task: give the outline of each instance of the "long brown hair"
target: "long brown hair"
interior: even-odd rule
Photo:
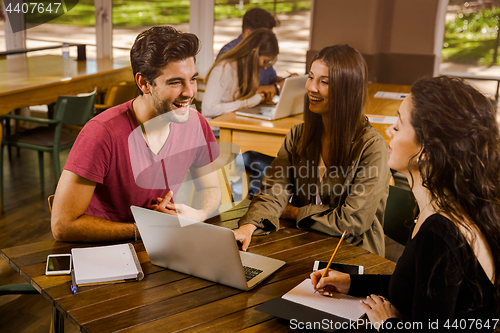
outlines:
[[[269,56],[275,61],[279,51],[278,43],[275,35],[271,30],[264,28],[260,28],[255,30],[240,42],[231,50],[221,55],[215,62],[205,78],[207,82],[213,68],[218,65],[225,62],[236,61],[237,63],[238,74],[239,96],[234,98],[239,100],[248,99],[256,94],[259,83],[259,75],[260,71],[259,60],[259,56]]]
[[[411,90],[412,102],[410,113],[410,122],[415,130],[417,142],[421,145],[421,156],[417,162],[421,175],[423,186],[429,190],[437,208],[452,219],[455,223],[474,233],[467,221],[477,227],[486,240],[492,252],[495,271],[494,285],[496,303],[500,304],[500,184],[500,138],[495,111],[490,101],[472,86],[458,79],[444,76],[421,79],[414,84]],[[461,248],[465,247],[467,241],[463,239]],[[474,277],[465,277],[477,283]]]
[[[329,74],[328,99],[329,123],[323,126],[322,116],[309,111],[309,100],[307,100],[304,115],[304,131],[299,144],[299,154],[304,157],[311,146],[321,146],[321,135],[325,128],[329,128],[328,132],[331,149],[328,158],[329,165],[346,168],[351,164],[351,149],[352,143],[360,134],[366,121],[363,112],[367,96],[368,77],[366,63],[359,52],[347,44],[340,44],[324,48],[316,54],[312,61],[322,61],[328,66]]]

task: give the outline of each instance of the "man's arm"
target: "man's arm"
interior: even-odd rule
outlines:
[[[85,214],[95,189],[96,183],[67,170],[63,170],[61,177],[58,183],[54,199],[51,221],[51,227],[54,238],[59,241],[74,242],[104,242],[129,240],[134,238],[134,227],[132,223],[113,222],[102,218]]]
[[[203,211],[207,217],[212,215],[212,213],[216,211],[220,205],[221,201],[221,191],[217,171],[210,172],[214,167],[212,163],[200,168],[192,168],[191,170],[193,177],[196,190],[194,204],[194,208]]]
[[[183,204],[175,204],[170,202],[172,195],[171,191],[163,198],[157,198],[158,204],[150,206],[155,210],[172,215],[177,215],[189,219],[199,221],[203,221],[212,216],[219,206],[221,201],[221,190],[219,184],[218,176],[216,171],[212,172],[213,164],[209,164],[199,168],[191,168],[191,172],[196,191],[194,198],[194,203],[193,208]]]

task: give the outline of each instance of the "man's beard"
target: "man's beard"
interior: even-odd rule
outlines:
[[[189,119],[189,105],[187,106],[188,110],[185,114],[179,114],[175,112],[177,109],[173,104],[173,102],[169,101],[157,102],[155,99],[154,106],[156,114],[164,121],[182,124],[187,122]],[[189,99],[185,101],[190,101]]]

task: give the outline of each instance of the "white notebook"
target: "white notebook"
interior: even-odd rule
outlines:
[[[333,292],[333,297],[324,296],[318,293],[314,293],[314,289],[309,278],[301,283],[281,297],[284,299],[321,311],[334,315],[355,321],[364,315],[365,311],[361,308],[360,301],[365,299],[361,297],[355,297]]]
[[[410,94],[408,93],[403,93],[391,92],[379,91],[374,95],[375,98],[394,99],[399,100],[403,100]]]
[[[82,285],[93,284],[123,282],[129,279],[141,280],[144,276],[141,266],[134,248],[131,243],[107,246],[84,248],[72,248],[72,256],[75,282],[78,286]]]
[[[371,123],[390,124],[394,124],[397,122],[398,118],[397,116],[384,116],[378,115],[366,114],[366,115]]]

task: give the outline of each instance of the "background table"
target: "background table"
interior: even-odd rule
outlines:
[[[109,84],[124,81],[130,81],[134,79],[129,61],[102,59],[89,59],[82,61],[70,60],[70,69],[69,76],[65,76],[63,72],[63,60],[61,56],[45,55],[47,56],[23,57],[18,57],[11,59],[0,59],[0,115],[6,114],[18,108],[44,104],[55,103],[59,95],[74,95],[93,91],[96,86],[99,92],[106,90]],[[2,130],[0,126],[0,139],[2,136]]]
[[[220,142],[231,142],[236,144],[240,147],[242,152],[253,150],[272,156],[276,156],[278,151],[282,144],[285,136],[292,126],[303,122],[303,114],[271,121],[241,116],[237,116],[233,111],[213,119],[209,125],[220,127]],[[390,84],[370,83],[368,89],[368,98],[365,109],[366,114],[386,116],[396,116],[401,100],[374,98],[375,92],[382,91],[405,93],[410,93],[411,86]],[[386,135],[385,130],[391,125],[385,124],[372,123],[373,127],[380,131],[388,143],[389,139]]]
[[[71,70],[66,77],[63,72],[63,60],[60,56],[46,55],[47,56],[24,57],[9,59],[0,59],[0,116],[17,108],[56,102],[58,95],[72,95],[91,91],[96,87],[101,91],[105,90],[110,83],[134,79],[129,61],[102,59],[89,59],[82,61],[70,60]]]
[[[80,287],[76,295],[70,293],[70,276],[44,276],[47,255],[54,253],[70,253],[71,248],[93,246],[89,244],[74,244],[58,242],[54,240],[1,250],[1,255],[54,306],[56,317],[59,313],[84,332],[111,332],[121,330],[139,332],[169,332],[183,330],[193,332],[246,330],[252,332],[291,331],[287,322],[253,309],[265,301],[283,295],[309,276],[314,260],[328,261],[339,239],[316,232],[297,230],[291,221],[283,221],[280,230],[269,235],[253,237],[248,251],[286,261],[284,266],[251,291],[246,292],[162,268],[151,264],[141,241],[134,243],[145,277],[142,281],[94,286]],[[363,265],[367,274],[390,274],[394,269],[395,263],[343,241],[334,261],[352,264]],[[208,221],[214,224],[233,229],[237,227],[237,221],[247,210],[248,201],[244,201],[241,205]]]

